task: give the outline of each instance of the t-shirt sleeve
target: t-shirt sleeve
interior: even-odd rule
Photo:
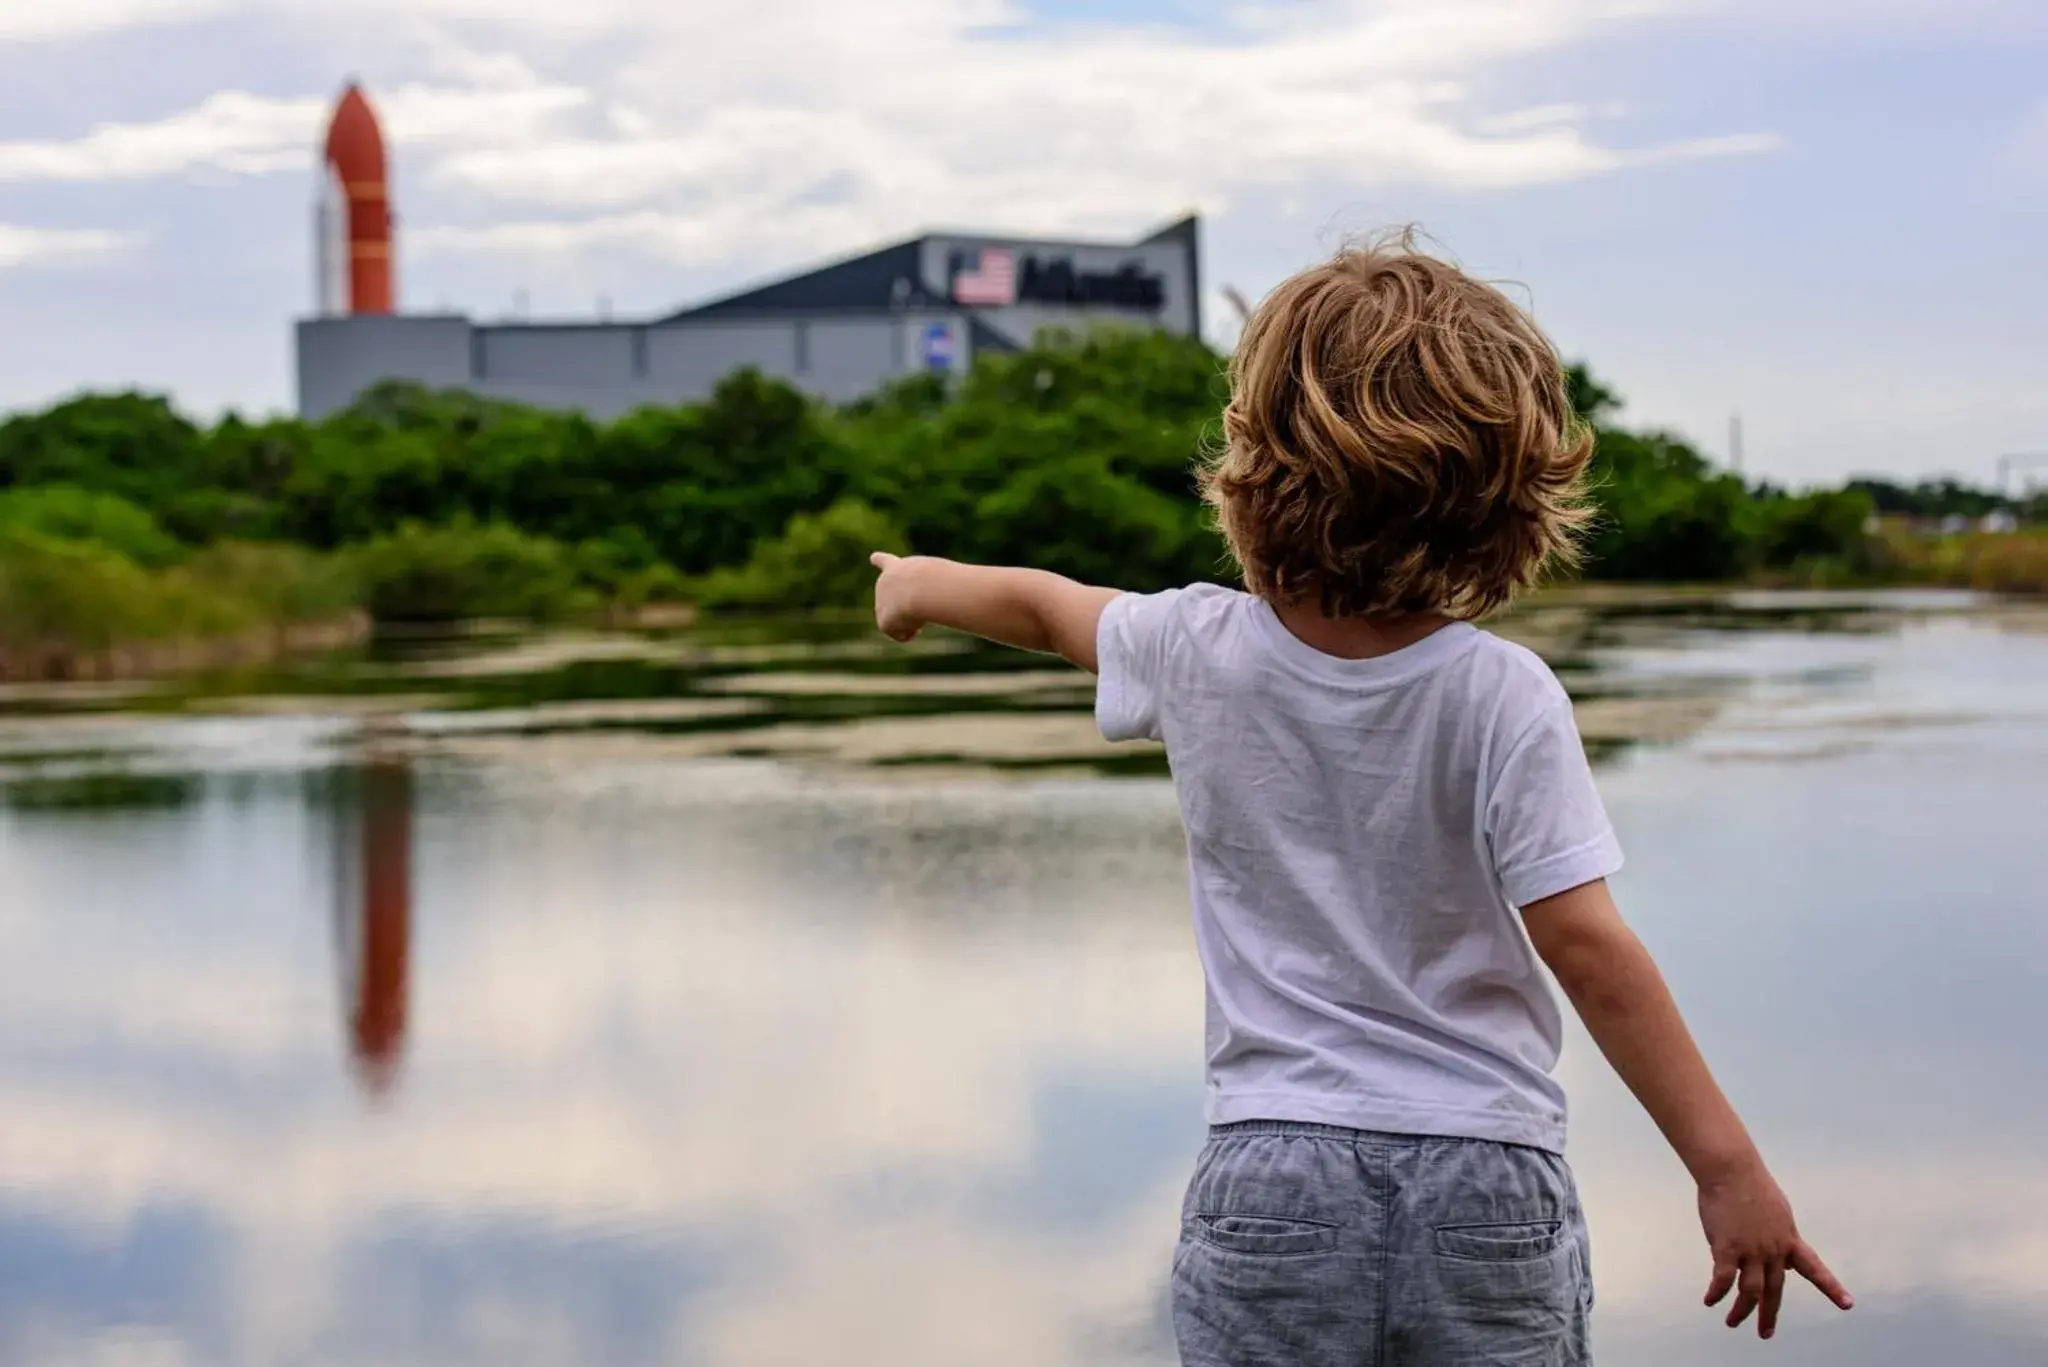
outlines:
[[[1113,599],[1103,611],[1097,629],[1098,680],[1094,709],[1100,733],[1109,741],[1161,740],[1160,712],[1166,636],[1174,605],[1180,589],[1149,595],[1125,594]]]
[[[1529,726],[1513,745],[1496,778],[1487,810],[1487,831],[1497,877],[1508,900],[1518,908],[1613,874],[1623,865],[1622,853],[1599,795],[1568,702],[1560,698]]]

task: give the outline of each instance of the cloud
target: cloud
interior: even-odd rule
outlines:
[[[1662,161],[1731,156],[1761,155],[1781,150],[1785,139],[1770,133],[1745,133],[1689,140],[1670,144],[1632,155],[1629,160],[1636,164],[1647,164]]]
[[[256,173],[307,164],[324,103],[314,98],[275,100],[235,91],[215,93],[193,108],[154,123],[103,123],[81,138],[65,141],[0,141],[0,181],[98,181],[147,179],[203,169]]]
[[[450,146],[516,146],[531,142],[552,126],[557,116],[586,107],[593,101],[590,92],[577,86],[543,81],[529,73],[500,65],[500,75],[489,83],[464,87],[404,85],[377,102],[392,139],[401,145]]]
[[[220,91],[187,110],[150,123],[103,123],[82,137],[66,140],[0,142],[0,181],[96,182],[152,179],[209,171],[248,175],[310,169],[331,100],[323,97],[270,98],[239,91]],[[541,81],[527,77],[467,88],[416,84],[399,87],[377,102],[393,141],[411,147],[498,145],[535,136],[553,116],[588,102],[586,91]]]
[[[150,25],[199,19],[230,6],[225,0],[66,0],[62,3],[34,3],[30,1],[0,6],[0,41],[68,39]]]
[[[1535,129],[1561,126],[1572,127],[1581,124],[1587,115],[1585,106],[1575,103],[1560,103],[1527,108],[1481,119],[1474,125],[1476,130],[1489,135],[1515,133]]]
[[[1552,37],[1576,17],[1621,18],[1672,11],[1830,38],[1926,31],[2036,36],[2048,31],[2048,20],[2035,0],[1867,0],[1848,9],[1835,0],[1423,0],[1298,0],[1268,7],[1236,6],[1216,22],[1244,34],[1312,33],[1335,25],[1371,21],[1383,36],[1378,57],[1401,66],[1452,52],[1511,50]],[[295,23],[436,23],[496,34],[543,35],[582,41],[623,33],[710,34],[739,20],[759,22],[760,8],[743,0],[702,0],[688,7],[657,7],[630,0],[66,0],[49,4],[15,3],[0,7],[0,41],[56,41],[197,22],[226,15],[282,18]],[[1027,0],[886,0],[853,9],[818,0],[784,0],[777,8],[776,39],[801,41],[805,32],[841,34],[865,23],[870,9],[885,27],[905,18],[927,32],[948,31],[998,39],[1034,28]],[[1116,32],[1148,42],[1175,30],[1163,24],[1122,25],[1110,20],[1058,26],[1068,36]]]
[[[0,270],[30,264],[63,264],[104,259],[125,254],[140,244],[143,236],[139,233],[94,229],[51,229],[20,226],[0,222]]]
[[[1768,151],[1769,136],[1720,132],[1651,148],[1608,147],[1590,134],[1588,110],[1574,103],[1492,114],[1477,93],[1493,87],[1496,69],[1671,7],[1656,0],[1321,0],[1242,14],[1207,32],[1103,23],[1046,29],[1003,0],[787,0],[770,26],[751,2],[708,0],[684,9],[546,0],[492,7],[475,0],[369,1],[373,13],[391,10],[389,68],[431,72],[431,79],[372,91],[418,194],[401,208],[419,250],[580,256],[621,249],[702,267],[846,249],[936,223],[1052,233],[1120,234],[1188,207],[1215,213],[1248,196],[1306,184],[1482,190],[1598,176],[1659,159]],[[0,181],[136,179],[208,171],[248,175],[307,167],[326,97],[275,99],[229,90],[154,123],[106,124],[72,140],[0,143]],[[187,10],[150,0],[101,0],[95,11],[108,23],[159,22]],[[295,0],[294,21],[331,20],[341,9],[332,0]],[[579,43],[546,43],[575,10]]]
[[[446,21],[480,23],[497,30],[573,35],[616,26],[633,13],[633,0],[65,0],[61,3],[36,4],[25,1],[0,6],[0,42],[57,41],[181,25],[228,16],[280,18],[297,23]]]
[[[852,16],[842,7],[796,0],[797,16],[771,34],[729,4],[711,6],[687,31],[651,21],[640,55],[608,79],[604,125],[498,146],[452,150],[428,164],[428,186],[513,208],[481,222],[437,221],[408,240],[426,250],[586,253],[621,246],[695,264],[848,247],[930,224],[999,224],[1025,231],[1120,233],[1187,206],[1218,213],[1248,195],[1310,183],[1366,187],[1413,185],[1480,190],[1601,175],[1659,159],[1758,154],[1777,145],[1771,134],[1719,134],[1641,149],[1606,147],[1590,137],[1586,108],[1562,104],[1489,117],[1470,93],[1493,64],[1542,52],[1659,7],[1574,0],[1331,3],[1291,6],[1259,24],[1200,34],[1098,25],[1052,32],[990,28],[1020,16],[1004,7],[879,0]]]

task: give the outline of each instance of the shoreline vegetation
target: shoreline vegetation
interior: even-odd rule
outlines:
[[[869,591],[868,552],[876,547],[1027,564],[1140,590],[1223,576],[1223,551],[1193,491],[1190,462],[1213,436],[1224,395],[1223,359],[1199,342],[1150,334],[1050,335],[1023,353],[986,357],[958,384],[917,376],[851,405],[831,408],[750,371],[733,375],[704,404],[642,409],[611,422],[388,383],[328,420],[191,423],[160,397],[89,394],[0,423],[0,680],[109,679],[229,667],[360,644],[375,632],[443,631],[468,620],[674,626],[702,613],[792,613],[859,606]],[[1599,513],[1580,578],[1592,581],[1845,588],[1912,584],[2048,594],[2048,497],[2021,506],[1949,481],[1908,487],[1870,479],[1802,493],[1743,482],[1674,437],[1616,426],[1619,397],[1574,366],[1573,399],[1599,435],[1592,480]],[[1976,530],[1994,514],[2014,531]]]

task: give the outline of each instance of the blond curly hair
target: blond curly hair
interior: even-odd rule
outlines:
[[[1405,232],[1340,254],[1285,281],[1254,311],[1232,360],[1222,445],[1200,472],[1201,487],[1250,591],[1275,603],[1316,602],[1327,615],[1368,617],[1433,612],[1471,619],[1499,608],[1553,565],[1576,561],[1578,531],[1589,517],[1583,484],[1593,436],[1571,407],[1560,358],[1530,317],[1496,288],[1418,250]]]

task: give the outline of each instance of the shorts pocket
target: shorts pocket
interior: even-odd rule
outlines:
[[[1569,1242],[1570,1236],[1561,1220],[1527,1222],[1447,1225],[1434,1228],[1436,1252],[1444,1257],[1483,1262],[1506,1263],[1541,1259],[1552,1255]]]
[[[1212,1212],[1191,1214],[1188,1224],[1189,1232],[1195,1240],[1223,1251],[1254,1256],[1285,1256],[1325,1252],[1337,1248],[1338,1228],[1333,1224],[1293,1217]]]

